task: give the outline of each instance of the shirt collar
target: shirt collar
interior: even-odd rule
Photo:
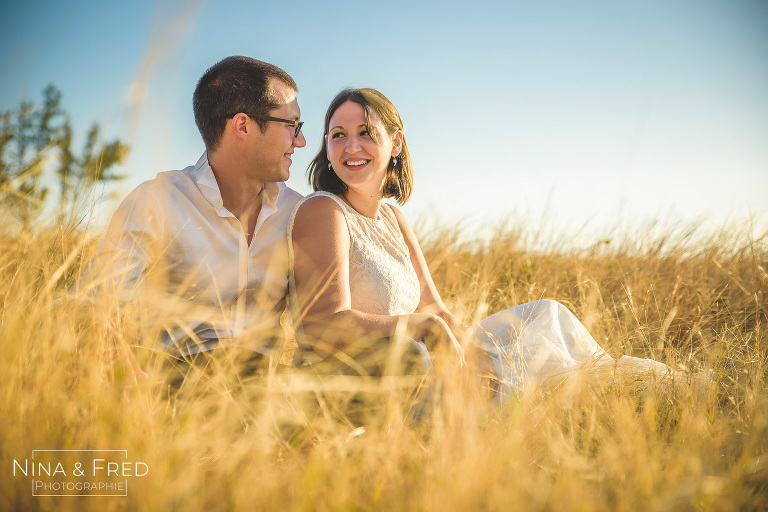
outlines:
[[[278,197],[281,190],[281,186],[277,183],[273,182],[267,182],[264,184],[262,204],[272,209],[276,209],[277,205]]]
[[[201,192],[206,199],[215,209],[218,213],[223,206],[223,201],[219,187],[207,158],[207,150],[202,155],[196,164],[194,173],[196,182]]]
[[[219,187],[212,169],[208,161],[206,150],[195,165],[195,180],[201,192],[211,205],[219,212],[223,207],[223,201]],[[262,204],[271,209],[277,210],[277,203],[280,192],[282,188],[279,183],[271,182],[266,182],[263,189]]]

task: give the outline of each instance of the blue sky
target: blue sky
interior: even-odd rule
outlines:
[[[467,226],[492,224],[511,215],[537,220],[543,213],[560,225],[614,226],[617,222],[686,221],[705,217],[715,222],[749,214],[768,216],[768,3],[761,0],[694,0],[490,2],[255,2],[217,1],[59,2],[30,0],[3,6],[0,21],[0,110],[11,109],[23,99],[39,99],[41,90],[51,81],[64,92],[63,101],[81,135],[93,121],[101,122],[109,138],[120,137],[134,148],[122,169],[130,178],[114,189],[119,196],[156,173],[193,164],[204,149],[191,112],[191,96],[197,79],[209,65],[230,54],[244,54],[280,65],[297,80],[308,147],[296,152],[289,185],[306,194],[305,168],[319,147],[324,110],[337,91],[346,86],[369,86],[381,90],[397,105],[403,117],[416,172],[415,191],[404,211],[412,220],[437,217],[448,223],[462,218]]]

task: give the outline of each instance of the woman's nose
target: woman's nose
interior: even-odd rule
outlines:
[[[354,153],[360,151],[361,147],[359,140],[356,136],[352,136],[347,139],[346,149],[347,153]]]

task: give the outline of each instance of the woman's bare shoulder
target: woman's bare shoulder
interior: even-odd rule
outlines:
[[[313,195],[302,202],[297,208],[293,228],[294,238],[301,237],[306,237],[315,238],[319,236],[327,236],[332,233],[346,230],[343,208],[331,197],[323,195]]]
[[[296,218],[296,222],[303,221],[310,221],[314,219],[321,220],[336,212],[343,214],[341,206],[331,197],[324,195],[313,195],[303,200],[297,207]]]

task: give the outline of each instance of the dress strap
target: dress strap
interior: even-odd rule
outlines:
[[[388,224],[396,228],[398,232],[401,232],[400,226],[392,206],[386,202],[382,202],[380,210],[380,217]]]

